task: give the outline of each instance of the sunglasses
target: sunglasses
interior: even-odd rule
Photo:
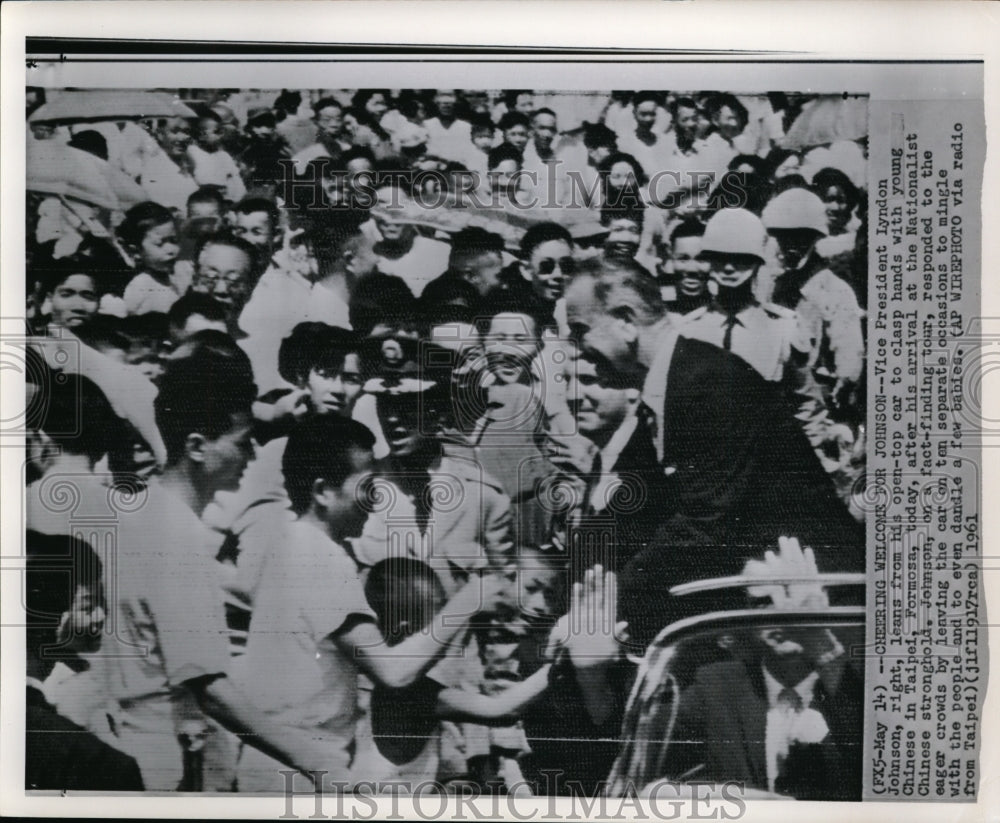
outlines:
[[[541,259],[536,267],[540,275],[548,275],[552,274],[557,266],[564,275],[571,275],[575,273],[578,265],[573,257],[564,257],[557,260],[551,258]]]

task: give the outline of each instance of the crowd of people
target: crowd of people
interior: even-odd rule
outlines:
[[[362,780],[517,793],[592,792],[613,771],[634,667],[665,627],[694,613],[745,606],[747,592],[731,588],[683,598],[670,595],[673,585],[720,576],[864,571],[866,215],[864,141],[790,147],[785,137],[806,96],[641,91],[579,96],[521,90],[188,91],[181,115],[154,119],[46,118],[59,91],[28,92],[28,155],[70,157],[107,185],[29,186],[26,266],[29,435],[26,502],[28,627],[27,788],[279,792],[308,779],[348,790]],[[797,693],[806,712],[817,680],[846,707],[861,705],[843,647],[829,631],[803,644],[726,664]],[[697,779],[741,779],[766,792],[787,786],[788,721],[783,745],[767,734],[767,768],[733,775],[730,758],[711,755]],[[696,677],[681,706],[700,706],[684,722],[703,720],[716,693]],[[860,762],[848,759],[836,795],[860,798]],[[837,742],[861,734],[838,709]],[[834,597],[807,585],[808,607]]]

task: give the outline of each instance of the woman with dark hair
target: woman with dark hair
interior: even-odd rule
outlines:
[[[381,159],[393,155],[389,132],[380,123],[389,110],[389,94],[387,90],[373,89],[363,89],[353,94],[351,107],[344,113],[344,125],[353,145],[359,147],[367,147],[375,154],[376,158]]]
[[[648,182],[648,178],[642,165],[633,155],[621,152],[617,152],[608,156],[598,167],[602,209],[624,209],[629,210],[644,209],[647,204],[644,188]]]
[[[826,210],[828,230],[829,234],[817,246],[817,251],[823,256],[829,258],[841,253],[853,251],[855,244],[856,226],[852,226],[852,218],[861,198],[860,192],[847,175],[838,169],[827,167],[814,174],[811,189],[824,203]]]
[[[765,158],[766,174],[771,182],[775,182],[789,175],[798,174],[801,167],[801,157],[797,152],[784,148],[773,148]]]

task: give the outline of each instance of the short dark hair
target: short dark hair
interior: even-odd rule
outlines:
[[[203,236],[196,245],[193,258],[196,268],[199,259],[205,248],[213,245],[226,246],[240,250],[249,258],[251,269],[247,276],[253,277],[257,273],[257,269],[261,263],[258,249],[248,241],[235,235],[227,230]]]
[[[719,93],[711,96],[707,102],[705,108],[709,118],[712,118],[722,110],[720,109],[727,107],[731,109],[745,128],[749,120],[749,115],[747,109],[739,100],[736,96],[730,93]]]
[[[299,384],[313,369],[343,363],[344,358],[349,354],[358,352],[358,342],[356,336],[353,332],[321,322],[304,322],[296,325],[290,334],[281,341],[278,353],[278,371],[283,379],[295,385]]]
[[[635,109],[643,102],[652,101],[658,106],[662,106],[663,102],[663,93],[651,90],[644,90],[636,92],[633,96],[632,102]]]
[[[374,170],[377,160],[375,155],[371,148],[362,145],[360,146],[353,146],[341,154],[337,162],[337,171],[342,171],[346,170],[347,164],[352,161],[358,159],[367,159],[371,164]]]
[[[485,335],[492,320],[499,314],[506,313],[523,315],[531,318],[534,324],[533,334],[536,338],[540,338],[542,332],[551,316],[551,310],[540,301],[531,288],[520,288],[508,289],[497,287],[489,291],[481,300],[477,309],[479,331]]]
[[[552,118],[557,118],[556,113],[551,108],[545,107],[541,107],[532,112],[531,117],[532,123],[539,115],[546,115],[554,117]]]
[[[669,238],[670,242],[672,243],[679,239],[690,237],[703,237],[705,230],[705,225],[699,220],[692,218],[686,218],[674,227],[670,233]]]
[[[71,610],[76,590],[81,587],[101,589],[103,565],[99,556],[87,542],[69,535],[50,535],[28,530],[25,537],[26,566],[25,571],[26,646],[28,654],[37,660],[50,655],[52,660],[59,658],[56,649],[45,649],[54,644],[62,615]]]
[[[174,224],[174,214],[164,206],[155,202],[147,201],[133,206],[126,212],[123,220],[117,229],[118,236],[125,245],[134,248],[138,248],[149,231],[155,227],[168,223]]]
[[[318,116],[321,111],[326,108],[334,107],[342,112],[345,110],[345,106],[332,96],[328,96],[320,99],[312,107],[315,116]]]
[[[308,511],[311,505],[314,483],[321,478],[332,484],[342,484],[352,472],[351,449],[371,450],[376,440],[370,430],[359,422],[335,415],[320,415],[305,419],[294,428],[288,438],[282,459],[285,487],[293,510],[297,515]]]
[[[502,255],[504,248],[504,240],[500,235],[478,226],[469,226],[455,233],[451,239],[451,250],[450,259],[454,260],[460,257],[478,256],[489,253]]]
[[[218,438],[232,427],[234,415],[249,413],[257,392],[249,357],[224,333],[206,330],[191,336],[173,359],[168,360],[159,384],[159,391],[154,404],[155,418],[167,451],[167,465],[174,465],[183,457],[188,436],[193,433],[199,433],[211,439]]]
[[[199,204],[215,204],[221,213],[225,212],[226,204],[226,199],[217,186],[211,185],[204,185],[200,187],[187,198],[186,205],[189,210],[192,205]]]
[[[437,278],[426,285],[418,301],[422,323],[428,329],[441,323],[458,322],[472,322],[474,310],[480,299],[479,293],[474,286],[462,277],[451,275],[446,275]]]
[[[506,131],[518,125],[530,128],[530,118],[522,112],[512,110],[505,113],[501,118],[498,124],[498,128],[502,131]]]
[[[277,229],[280,221],[280,216],[277,204],[272,199],[264,197],[245,197],[233,206],[233,211],[237,214],[248,215],[256,213],[263,212],[267,214],[271,225],[272,231]]]
[[[225,307],[220,302],[210,295],[190,291],[173,302],[167,314],[168,329],[183,329],[189,318],[196,315],[205,317],[209,321],[225,323],[227,315]]]
[[[95,463],[109,451],[118,433],[118,419],[104,393],[88,378],[70,372],[62,374],[60,380],[51,380],[42,386],[43,395],[39,401],[40,407],[38,428],[50,437],[69,454],[86,456],[90,461]]]
[[[828,188],[832,186],[838,186],[843,190],[848,203],[849,208],[853,208],[860,202],[861,196],[857,187],[843,171],[832,167],[825,167],[813,176],[811,188],[813,192],[823,200]]]
[[[473,131],[489,131],[491,134],[497,129],[489,115],[485,113],[474,113],[469,117],[470,129]]]
[[[43,296],[50,294],[60,285],[70,277],[76,275],[84,275],[91,278],[98,293],[103,293],[107,290],[105,280],[95,265],[95,261],[79,255],[70,256],[53,260],[48,260],[32,267],[33,273],[41,287]]]
[[[366,599],[378,618],[383,635],[389,646],[399,642],[429,623],[433,616],[432,603],[422,599],[426,592],[443,594],[444,589],[439,577],[429,565],[417,559],[397,556],[381,560],[370,569],[364,587]]]
[[[507,160],[514,160],[520,169],[523,163],[523,153],[511,144],[507,143],[502,143],[489,151],[487,158],[487,166],[489,170],[493,170],[501,163]]]
[[[617,149],[617,136],[615,132],[603,123],[589,123],[585,122],[583,126],[583,143],[585,147],[590,150],[603,147],[613,150]]]
[[[522,259],[528,259],[536,248],[541,244],[555,240],[565,241],[572,248],[574,244],[572,236],[568,229],[562,225],[554,222],[543,222],[534,224],[528,228],[521,240],[520,249]]]
[[[524,89],[504,90],[503,99],[505,104],[509,109],[513,110],[517,103],[518,98],[522,95],[527,94],[534,96],[534,92],[532,90]]]
[[[413,322],[418,315],[417,303],[412,291],[402,278],[376,271],[361,277],[356,283],[352,293],[349,308],[349,321],[352,327],[360,337],[366,336],[380,320],[388,319],[400,322]]]

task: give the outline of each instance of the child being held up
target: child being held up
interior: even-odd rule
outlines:
[[[180,249],[174,215],[168,208],[148,200],[129,209],[117,230],[120,240],[135,261],[136,273],[125,288],[123,297],[128,315],[137,315],[149,312],[167,312],[183,292],[175,274],[175,267]]]

